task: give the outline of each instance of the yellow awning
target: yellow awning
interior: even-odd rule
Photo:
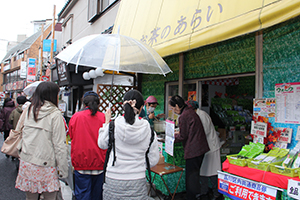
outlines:
[[[300,14],[300,0],[209,0],[189,0],[185,1],[181,0],[122,0],[119,9],[114,26],[113,33],[117,33],[119,28],[119,33],[142,41],[151,46],[163,57],[221,41],[269,27],[297,16]]]

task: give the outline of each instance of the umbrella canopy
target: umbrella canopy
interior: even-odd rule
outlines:
[[[98,34],[84,37],[76,41],[56,56],[59,59],[71,64],[93,67],[99,67],[105,70],[140,73],[153,74],[161,74],[165,76],[168,73],[172,71],[158,53],[154,49],[139,41],[127,36],[116,34]]]
[[[23,90],[24,93],[29,96],[32,96],[35,91],[37,87],[42,81],[36,81],[32,83],[25,87]]]

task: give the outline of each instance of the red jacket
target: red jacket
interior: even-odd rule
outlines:
[[[73,115],[69,122],[69,130],[68,134],[70,135],[71,141],[71,156],[72,164],[75,170],[103,170],[103,166],[104,164],[106,151],[99,148],[97,143],[99,131],[99,128],[102,127],[105,120],[105,113],[98,112],[93,116],[91,115],[91,111],[88,109],[78,112]]]

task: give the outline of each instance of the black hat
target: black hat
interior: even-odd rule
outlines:
[[[18,96],[16,100],[18,104],[23,104],[29,100],[24,96]]]

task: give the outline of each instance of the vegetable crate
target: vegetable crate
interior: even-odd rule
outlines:
[[[290,168],[288,168],[281,166],[273,164],[271,164],[270,167],[272,173],[274,173],[287,176],[291,177],[295,177],[299,176],[298,173],[298,172],[300,169],[300,168],[294,168],[296,169]]]
[[[245,159],[237,158],[237,154],[232,154],[234,155],[230,155],[226,156],[230,164],[232,164],[244,167],[245,166],[247,166],[248,159]]]

